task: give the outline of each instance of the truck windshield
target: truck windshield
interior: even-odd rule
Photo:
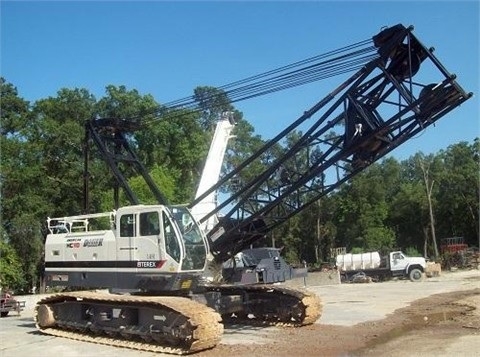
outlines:
[[[185,257],[182,263],[182,270],[199,270],[203,269],[206,261],[206,245],[200,229],[198,225],[187,208],[182,206],[173,206],[169,208],[180,230],[181,235],[185,250]]]

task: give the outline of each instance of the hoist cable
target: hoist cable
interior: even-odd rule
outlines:
[[[371,40],[364,40],[348,46],[338,49],[327,52],[323,54],[318,55],[299,61],[262,73],[254,75],[216,88],[222,90],[223,90],[249,82],[288,70],[299,66],[318,61],[325,58],[365,45],[366,44],[371,43]],[[167,107],[175,107],[179,104],[190,101],[194,96],[189,96],[184,98],[165,103],[164,105]]]
[[[371,40],[365,40],[351,45],[284,66],[218,87],[219,92],[201,99],[206,102],[215,100],[218,96],[226,96],[230,104],[237,102],[292,88],[358,70],[367,63],[378,56],[376,48],[371,44]],[[186,111],[201,111],[198,100],[193,94],[192,96],[168,102],[156,109],[133,118],[142,120],[147,115],[153,115],[157,117],[143,122],[144,126],[161,119],[167,112],[170,118],[183,115]]]

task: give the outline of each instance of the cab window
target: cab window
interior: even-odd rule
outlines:
[[[162,214],[162,218],[163,226],[165,241],[165,247],[166,251],[176,262],[180,262],[180,246],[178,241],[176,237],[174,228],[171,222],[167,216],[163,211]]]
[[[135,236],[135,222],[134,215],[132,214],[126,214],[121,216],[120,221],[120,236],[123,237],[131,237]]]
[[[140,235],[143,236],[158,235],[160,231],[159,226],[159,216],[157,212],[153,211],[154,212],[148,212],[140,213]]]

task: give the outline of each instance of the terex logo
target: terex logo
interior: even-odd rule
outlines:
[[[160,268],[164,265],[165,261],[163,260],[159,260],[161,261],[137,261],[137,268]]]
[[[138,261],[137,264],[137,268],[155,268],[156,266],[156,262],[152,261]]]

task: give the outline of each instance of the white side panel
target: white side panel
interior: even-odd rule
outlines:
[[[87,261],[114,261],[116,258],[116,247],[114,235],[112,231],[92,231],[92,232],[53,234],[48,234],[45,249],[45,262],[64,262]]]

